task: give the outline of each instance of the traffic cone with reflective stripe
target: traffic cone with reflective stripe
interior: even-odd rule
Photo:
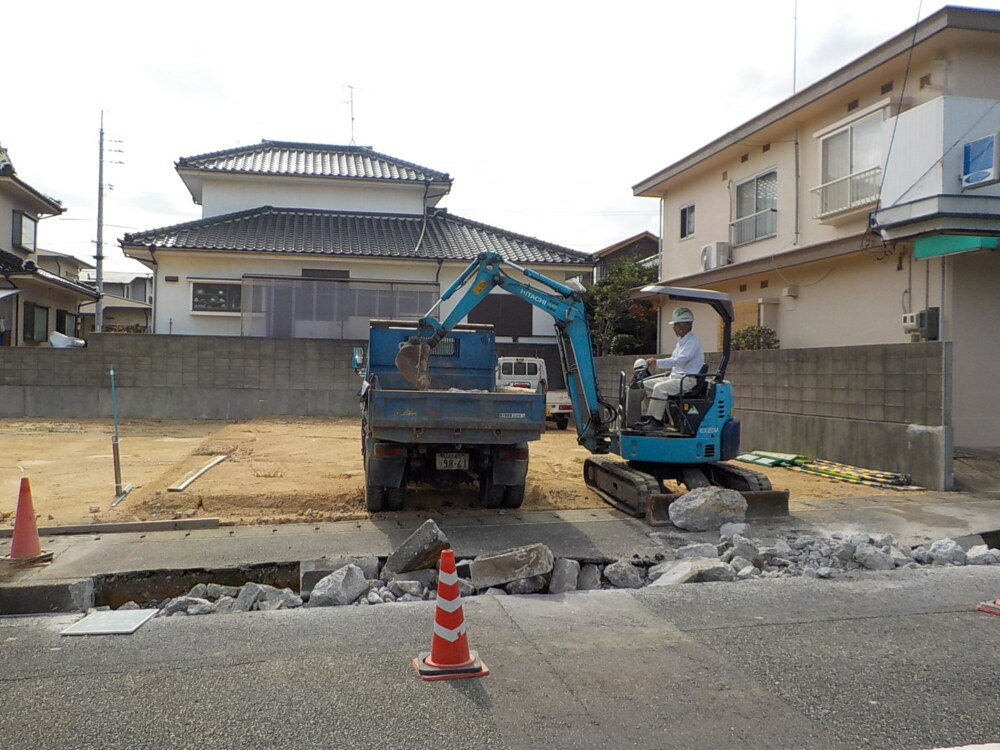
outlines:
[[[29,479],[23,476],[21,480],[9,558],[15,560],[39,557],[43,555],[37,528],[31,495]]]
[[[984,602],[977,605],[976,610],[996,615],[1000,615],[1000,598],[991,602]]]
[[[423,652],[412,662],[422,680],[442,680],[484,676],[489,674],[489,669],[479,658],[477,652],[469,650],[453,549],[446,549],[441,552],[434,627],[430,652]]]

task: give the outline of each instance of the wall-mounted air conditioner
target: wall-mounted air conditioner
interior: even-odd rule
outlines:
[[[720,267],[732,263],[730,242],[720,241],[703,246],[701,254],[702,270],[708,270]]]

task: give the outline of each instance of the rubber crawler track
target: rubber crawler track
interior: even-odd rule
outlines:
[[[615,506],[633,515],[644,515],[646,506],[646,499],[661,492],[657,478],[631,468],[625,463],[607,456],[592,456],[584,462],[584,477],[586,485],[600,494]]]

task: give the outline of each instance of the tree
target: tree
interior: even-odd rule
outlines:
[[[780,344],[775,331],[771,328],[766,326],[752,325],[737,330],[732,337],[732,349],[737,350],[751,350],[778,349]]]
[[[630,289],[656,282],[656,269],[643,267],[637,259],[625,258],[613,264],[601,280],[583,294],[595,355],[650,353],[656,349],[657,316],[656,310],[649,302],[630,299]]]

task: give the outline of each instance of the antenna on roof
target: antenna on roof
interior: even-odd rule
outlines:
[[[792,80],[792,93],[795,94],[797,89],[797,82],[796,78],[797,74],[797,9],[798,1],[794,0],[793,9],[793,57]]]
[[[354,134],[354,89],[353,85],[347,85],[347,88],[350,89],[350,99],[347,103],[350,105],[350,115],[351,137],[349,145],[356,146]]]

